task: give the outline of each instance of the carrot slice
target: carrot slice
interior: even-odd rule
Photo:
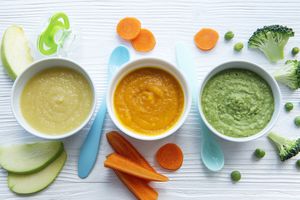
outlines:
[[[148,52],[152,50],[154,48],[156,44],[156,40],[153,34],[150,30],[142,28],[139,34],[136,38],[131,41],[131,43],[133,47],[136,51],[144,52]]]
[[[174,171],[178,169],[182,166],[183,160],[183,154],[181,150],[177,145],[172,143],[168,143],[160,148],[157,152],[156,155],[156,159],[159,164],[162,168]]]
[[[104,166],[133,176],[143,179],[154,181],[164,182],[168,181],[168,177],[165,176],[161,174],[154,172],[139,165],[126,158],[119,155],[120,154],[112,153],[107,158],[104,163]]]
[[[194,41],[197,47],[202,50],[206,51],[210,50],[215,47],[216,44],[218,40],[219,36],[218,32],[212,29],[208,28],[202,28],[194,37]]]
[[[156,200],[158,197],[158,193],[142,179],[126,174],[116,170],[114,170],[115,173],[118,177],[127,187],[136,197],[137,199],[144,200]]]
[[[123,156],[132,161],[147,169],[152,170],[150,171],[156,172],[155,170],[135,148],[132,144],[127,141],[122,135],[115,131],[112,131],[108,133],[107,132],[106,136],[109,143],[115,152],[122,156]]]
[[[141,28],[141,22],[137,19],[133,17],[127,17],[120,20],[117,26],[117,32],[120,37],[126,40],[131,40],[135,38],[139,35]]]

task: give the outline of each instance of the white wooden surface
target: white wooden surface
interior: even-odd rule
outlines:
[[[300,0],[245,0],[241,1],[235,0],[218,1],[208,0],[153,0],[149,1],[127,0],[104,0],[100,1],[92,0],[53,1],[47,0],[40,1],[34,0],[0,0],[0,34],[11,24],[18,24],[23,25],[29,38],[34,38],[36,31],[47,15],[57,11],[64,11],[70,16],[73,27],[80,31],[82,40],[81,46],[74,53],[71,57],[82,64],[88,71],[96,84],[98,95],[101,96],[106,84],[106,68],[109,55],[113,48],[120,44],[128,45],[133,57],[157,56],[175,63],[174,47],[176,41],[185,41],[193,51],[197,67],[199,81],[213,67],[223,62],[237,59],[250,61],[261,65],[271,73],[280,65],[272,65],[259,53],[244,48],[243,53],[234,53],[232,47],[235,42],[241,41],[245,43],[256,28],[270,24],[284,24],[293,28],[297,35],[289,41],[286,50],[286,58],[291,58],[289,51],[294,46],[300,46]],[[242,200],[259,199],[300,199],[300,172],[295,166],[296,157],[283,164],[279,161],[273,148],[265,137],[245,144],[236,144],[220,141],[225,153],[225,166],[223,170],[217,173],[210,173],[201,163],[199,151],[200,139],[200,128],[196,121],[196,110],[194,106],[185,124],[178,133],[164,140],[156,142],[145,142],[130,140],[157,169],[172,179],[167,183],[152,183],[159,193],[159,199],[206,199],[210,200],[221,199],[238,199]],[[112,151],[103,136],[97,163],[91,175],[85,181],[77,177],[77,162],[79,150],[88,129],[88,127],[75,136],[65,140],[68,156],[67,164],[58,178],[48,189],[36,195],[22,198],[27,199],[53,199],[60,200],[65,199],[88,200],[97,199],[106,200],[123,199],[121,200],[133,199],[133,197],[109,169],[102,167],[105,156]],[[0,67],[0,144],[30,142],[40,140],[24,131],[17,123],[10,109],[10,93],[13,82],[6,75],[2,67]],[[157,46],[150,54],[139,54],[133,51],[129,45],[118,39],[115,33],[115,26],[119,19],[126,16],[134,16],[140,19],[145,27],[150,28],[154,33],[157,39]],[[160,169],[154,161],[153,156],[159,146],[168,142],[175,142],[182,147],[185,157],[183,167],[175,173],[169,173]],[[289,115],[283,111],[274,130],[290,137],[300,137],[300,130],[293,125],[293,118],[300,113],[299,101],[300,93],[290,91],[282,86],[283,102],[289,101],[294,102],[295,108]],[[220,39],[216,48],[210,52],[204,53],[195,48],[193,41],[193,35],[202,27],[212,27],[218,30],[220,34]],[[0,170],[0,199],[17,199],[21,198],[10,192],[6,185],[6,171]],[[258,147],[264,148],[267,153],[265,158],[257,162],[252,156],[253,150]],[[235,169],[240,170],[243,177],[239,183],[233,184],[230,179],[230,172]],[[223,35],[228,30],[232,30],[236,35],[233,41],[228,43],[224,42]],[[106,132],[115,128],[108,116],[104,128]]]

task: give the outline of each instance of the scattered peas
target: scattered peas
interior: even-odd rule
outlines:
[[[292,110],[294,106],[293,107],[293,103],[289,102],[288,101],[285,105],[285,110],[288,112]]]
[[[244,47],[243,43],[239,42],[234,45],[234,50],[238,52],[240,52],[243,48]]]
[[[261,159],[262,158],[265,156],[265,151],[261,149],[257,148],[255,151],[255,155],[256,157]]]
[[[300,127],[300,116],[297,116],[294,120],[294,122],[296,126]]]
[[[231,31],[229,31],[225,33],[224,38],[227,42],[228,41],[230,40],[234,37],[234,33]]]
[[[300,168],[300,160],[297,160],[296,162],[296,166]]]
[[[231,177],[232,181],[237,182],[241,179],[241,173],[240,172],[235,170],[236,171],[232,171],[231,173]]]
[[[298,47],[294,47],[292,50],[292,52],[291,52],[293,56],[294,56],[299,53],[299,48]]]

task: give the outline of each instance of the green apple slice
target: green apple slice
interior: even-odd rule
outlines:
[[[63,149],[63,143],[56,141],[52,141],[50,142],[43,142],[28,144],[14,145],[0,148],[0,165],[6,170],[13,173],[18,174],[27,174],[39,171],[45,167],[54,160],[62,153]]]
[[[66,151],[62,151],[64,152],[52,163],[45,168],[40,171],[36,173],[24,175],[9,173],[8,174],[8,186],[10,190],[18,194],[26,195],[38,192],[44,189],[50,185],[56,178],[58,176],[64,165],[67,157]]]
[[[3,35],[1,47],[1,56],[3,65],[7,72],[10,77],[14,80],[20,74],[33,62],[33,58],[31,54],[31,52],[28,41],[25,35],[24,31],[22,27],[15,25],[11,25],[13,26],[8,27],[4,33]]]

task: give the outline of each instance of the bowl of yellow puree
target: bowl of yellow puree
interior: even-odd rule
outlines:
[[[191,97],[189,88],[185,76],[172,64],[163,60],[154,58],[145,58],[132,61],[121,68],[113,77],[109,85],[107,99],[107,105],[108,111],[113,121],[118,128],[126,134],[134,138],[142,140],[155,140],[167,137],[177,131],[184,122],[190,109],[191,103]]]
[[[12,110],[18,122],[25,130],[34,135],[46,139],[61,139],[75,134],[85,126],[91,118],[94,111],[96,102],[95,89],[92,80],[86,71],[78,64],[68,59],[56,58],[50,58],[36,61],[18,77],[14,83],[11,98],[11,102]]]

